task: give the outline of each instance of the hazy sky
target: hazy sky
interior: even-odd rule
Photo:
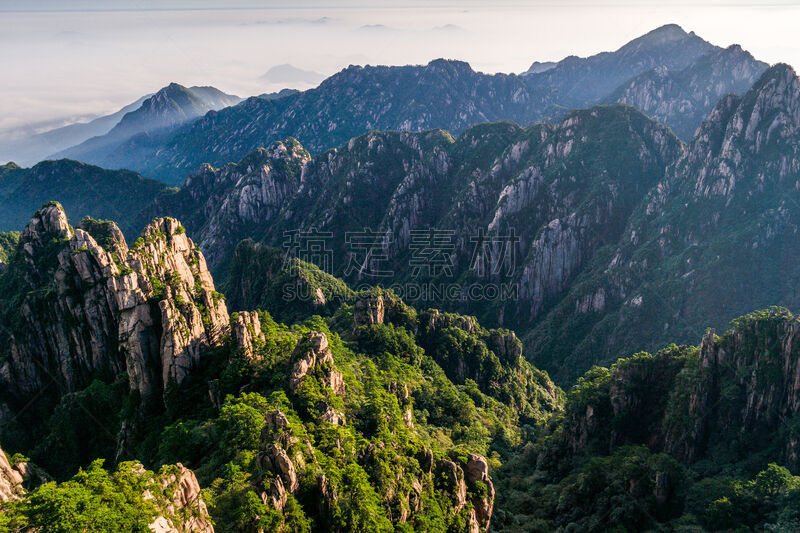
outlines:
[[[557,60],[571,54],[584,56],[614,48],[658,26],[674,22],[723,47],[736,42],[764,61],[800,65],[800,40],[796,37],[800,20],[800,0],[756,2],[624,1],[451,1],[306,1],[234,0],[228,3],[205,0],[130,1],[96,0],[0,0],[0,133],[42,121],[68,121],[85,115],[108,113],[173,81],[186,85],[211,85],[243,97],[281,88],[258,79],[271,67],[285,63],[329,75],[351,64],[422,64],[439,57],[467,60],[477,70],[488,72],[517,72],[525,70],[533,60]]]

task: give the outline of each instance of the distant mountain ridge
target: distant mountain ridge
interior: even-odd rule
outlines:
[[[50,159],[70,158],[101,165],[107,168],[122,168],[130,165],[115,164],[114,155],[120,155],[119,148],[121,144],[135,138],[138,143],[161,138],[174,128],[211,111],[234,105],[242,100],[237,96],[229,95],[212,87],[185,87],[176,83],[171,83],[143,101],[138,108],[125,114],[117,124],[106,134],[89,139],[79,145],[51,155]]]
[[[598,102],[630,78],[656,67],[663,67],[669,70],[682,70],[707,54],[720,49],[691,32],[687,33],[677,24],[667,24],[635,39],[613,52],[604,52],[585,58],[570,56],[557,63],[553,68],[524,77],[535,93],[549,96],[549,103],[568,109],[584,107]]]
[[[0,145],[0,161],[7,160],[13,160],[20,164],[25,166],[34,164],[44,159],[49,155],[77,145],[93,137],[107,134],[126,114],[139,108],[145,100],[153,94],[149,94],[139,98],[134,102],[111,114],[99,117],[88,122],[81,122],[57,128],[28,137]]]
[[[326,76],[314,71],[301,69],[289,64],[282,64],[271,67],[266,73],[259,77],[259,80],[269,83],[315,85],[324,80]]]
[[[649,99],[621,90],[619,100],[640,104],[688,140],[719,95],[748,89],[766,67],[747,54],[722,54],[723,50],[674,25],[666,25],[636,39],[614,52],[606,52],[586,58],[571,57],[524,75],[504,74],[489,75],[474,71],[466,62],[437,59],[424,66],[351,66],[325,80],[317,88],[279,99],[250,98],[235,106],[210,113],[167,134],[143,139],[137,136],[115,148],[113,153],[95,153],[88,160],[104,166],[129,168],[174,185],[205,162],[217,166],[239,160],[253,150],[292,136],[315,155],[373,129],[422,131],[439,127],[457,134],[476,123],[509,120],[525,126],[544,120],[558,121],[568,110],[605,102],[616,89],[658,67],[672,73],[694,68],[702,75],[685,90],[668,91],[661,102],[661,78],[650,83],[654,86]],[[659,112],[662,102],[671,112]],[[693,113],[680,112],[687,106]],[[663,82],[668,89],[671,78]]]

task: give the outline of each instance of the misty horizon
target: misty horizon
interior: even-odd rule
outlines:
[[[303,2],[289,8],[277,2],[240,2],[234,7],[220,7],[206,1],[177,1],[160,8],[152,1],[110,9],[91,1],[60,3],[42,1],[27,3],[24,10],[9,8],[9,2],[0,2],[0,16],[8,29],[0,38],[0,69],[14,73],[0,88],[0,137],[19,137],[108,114],[174,81],[185,86],[213,86],[227,93],[245,97],[287,88],[304,90],[316,86],[315,77],[323,79],[350,65],[391,65],[424,64],[438,58],[467,61],[476,72],[522,73],[535,61],[557,61],[573,54],[583,57],[616,49],[633,39],[670,22],[721,47],[739,43],[761,61],[800,64],[800,47],[794,44],[792,18],[798,7],[787,3],[736,3],[721,11],[710,4],[693,6],[683,3],[635,5],[577,4],[571,9],[557,9],[543,2],[511,2],[497,7],[480,1],[461,4],[442,2],[434,6],[389,2],[371,5],[355,2],[336,8],[329,2]],[[296,80],[284,75],[272,82],[265,76],[272,68],[285,65],[309,74]],[[596,25],[598,17],[615,20],[614,27]],[[772,22],[769,29],[758,22],[766,17]],[[707,17],[712,8],[716,17]]]

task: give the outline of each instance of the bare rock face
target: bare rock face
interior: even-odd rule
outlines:
[[[143,398],[150,398],[154,391],[162,389],[173,379],[179,385],[192,368],[196,367],[205,348],[220,341],[222,335],[230,325],[225,301],[214,292],[214,285],[202,254],[185,234],[177,220],[166,218],[156,220],[143,231],[142,240],[129,253],[126,263],[134,272],[125,276],[119,301],[120,313],[119,344],[125,353],[128,364],[131,388],[139,391]],[[157,343],[160,362],[160,376],[146,363]],[[157,340],[150,333],[155,325],[161,325],[161,335]],[[153,311],[153,300],[158,302],[158,312]]]
[[[682,71],[671,71],[664,67],[659,67],[636,77],[625,83],[606,99],[607,102],[616,101],[634,106],[671,128],[679,137],[689,140],[716,102],[726,95],[734,93],[739,94],[746,92],[769,66],[756,60],[738,45],[733,45],[725,49],[715,50],[702,61],[692,64]]]
[[[262,430],[261,439],[262,444],[270,442],[278,444],[283,448],[287,449],[298,441],[297,437],[292,433],[288,417],[280,410],[266,412],[265,417],[266,424]]]
[[[23,265],[19,272],[21,289],[29,294],[22,299],[17,323],[9,325],[12,332],[8,340],[10,355],[0,368],[0,386],[2,401],[28,398],[42,390],[53,378],[64,392],[71,392],[85,386],[93,375],[107,377],[118,375],[125,370],[125,357],[117,348],[117,308],[115,300],[108,290],[107,278],[119,274],[119,268],[111,254],[105,250],[84,230],[70,228],[60,204],[48,204],[35,214],[29,225],[21,233],[18,257]]]
[[[471,483],[480,482],[485,483],[487,490],[486,495],[482,497],[478,496],[474,497],[472,501],[474,508],[474,516],[479,530],[488,530],[493,510],[495,492],[493,484],[488,475],[488,464],[485,457],[470,453],[468,459],[465,474],[467,481]]]
[[[440,488],[452,494],[454,510],[458,511],[462,509],[466,503],[467,495],[467,489],[465,481],[464,473],[461,467],[453,461],[446,459],[441,459],[436,461],[434,471],[437,480],[440,480]]]
[[[73,235],[73,231],[69,224],[65,213],[62,207],[54,202],[46,205],[35,214],[30,222],[22,232],[20,236],[20,241],[25,243],[24,249],[28,256],[33,256],[36,249],[42,247],[43,243],[43,237],[50,235],[55,235],[59,237],[68,239]]]
[[[201,497],[199,484],[193,472],[179,463],[176,465],[177,471],[161,481],[164,489],[174,489],[172,500],[166,506],[164,515],[157,518],[149,527],[156,533],[215,533],[210,520],[206,505]]]
[[[665,449],[688,462],[700,458],[713,444],[711,436],[731,433],[761,435],[778,433],[784,422],[800,413],[800,364],[796,356],[800,347],[800,319],[773,312],[771,316],[745,321],[722,337],[717,337],[712,329],[705,335],[700,346],[699,367],[702,377],[692,388],[684,409],[690,421],[687,426],[674,426],[669,428],[665,437]],[[791,436],[785,440],[783,462],[793,468],[800,464],[796,446]],[[722,390],[737,390],[738,396],[734,401],[722,394]]]
[[[157,199],[145,215],[150,218],[167,213],[180,217],[205,252],[209,264],[215,267],[236,244],[245,237],[256,238],[259,226],[272,221],[298,188],[303,166],[312,158],[295,139],[274,142],[269,148],[259,148],[249,154],[238,163],[230,163],[218,169],[204,163],[197,173],[187,178],[180,192],[171,197]]]
[[[119,229],[113,223],[105,223],[102,247],[90,232],[97,228],[70,228],[61,205],[50,203],[38,212],[22,233],[21,239],[27,295],[23,298],[18,322],[11,327],[9,356],[0,368],[0,400],[11,413],[29,397],[38,393],[53,379],[58,383],[58,395],[80,390],[97,377],[110,381],[127,372],[131,389],[138,392],[145,408],[161,401],[161,393],[168,382],[180,383],[199,363],[207,347],[219,343],[230,326],[224,299],[214,291],[214,284],[203,257],[175,219],[157,219],[144,230],[141,238],[129,249]]]
[[[722,449],[736,460],[750,456],[767,447],[773,455],[777,449],[779,461],[791,469],[800,466],[797,437],[784,430],[786,421],[794,419],[800,411],[800,319],[781,307],[763,311],[757,311],[735,320],[732,328],[719,337],[710,329],[703,337],[696,357],[687,357],[686,349],[673,346],[653,355],[635,356],[618,362],[607,375],[596,378],[599,392],[584,407],[567,411],[557,453],[576,452],[589,446],[601,453],[607,453],[620,446],[642,444],[655,451],[665,452],[688,465],[703,460]],[[654,489],[654,495],[660,506],[669,497],[674,481],[663,472]],[[753,443],[753,448],[738,450],[728,443],[743,439]]]
[[[338,499],[338,495],[335,489],[329,481],[325,474],[321,474],[317,480],[317,487],[320,497],[319,507],[322,513],[329,513],[331,509]]]
[[[346,425],[346,419],[344,414],[340,412],[329,406],[328,405],[325,411],[320,417],[319,420],[321,421],[330,423],[336,425]]]
[[[23,486],[24,478],[23,474],[18,467],[19,465],[12,466],[2,449],[0,449],[0,502],[20,499],[24,492]]]
[[[489,339],[489,347],[502,361],[513,364],[517,362],[522,355],[523,345],[516,335],[513,331],[506,331],[502,333],[498,331],[493,331]]]
[[[345,386],[342,374],[335,367],[332,353],[329,347],[327,337],[322,333],[311,331],[309,335],[299,341],[292,357],[295,362],[290,377],[290,388],[294,393],[307,376],[318,368],[321,372],[323,385],[332,389],[335,393],[340,395],[345,393]]]
[[[363,325],[379,324],[384,322],[385,307],[382,295],[379,294],[375,296],[371,296],[358,300],[354,305],[353,318],[354,316],[354,330]]]
[[[231,322],[232,336],[237,346],[241,351],[243,355],[249,359],[255,357],[255,352],[258,344],[264,340],[259,317],[256,312],[240,312],[233,315]]]
[[[257,460],[260,468],[271,471],[279,477],[286,491],[293,493],[299,488],[299,482],[294,463],[285,450],[274,443],[268,445],[266,450],[259,453]]]
[[[425,325],[429,330],[434,331],[450,327],[456,327],[470,333],[474,331],[478,328],[478,322],[476,318],[472,316],[462,315],[457,315],[445,314],[437,309],[432,309],[427,315],[427,322]]]
[[[285,489],[283,482],[280,476],[277,476],[268,482],[269,490],[261,493],[261,499],[264,504],[271,504],[273,508],[282,512],[288,500],[288,494]]]

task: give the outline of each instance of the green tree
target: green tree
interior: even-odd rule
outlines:
[[[382,509],[379,497],[369,482],[369,478],[361,466],[351,463],[346,466],[343,472],[341,496],[335,514],[335,518],[341,531],[357,533],[392,532],[393,528]]]
[[[24,524],[31,529],[54,533],[95,532],[112,532],[125,531],[145,533],[149,531],[148,525],[158,514],[153,500],[144,500],[145,491],[157,491],[152,472],[144,471],[137,463],[122,463],[114,474],[110,474],[104,469],[102,460],[96,460],[86,470],[82,469],[70,480],[60,484],[53,482],[46,483],[34,490],[22,504],[12,509],[16,515],[8,518]]]
[[[770,463],[766,469],[758,473],[752,483],[753,491],[758,495],[764,497],[769,497],[781,494],[798,487],[798,481],[794,478],[789,470],[774,463]]]

